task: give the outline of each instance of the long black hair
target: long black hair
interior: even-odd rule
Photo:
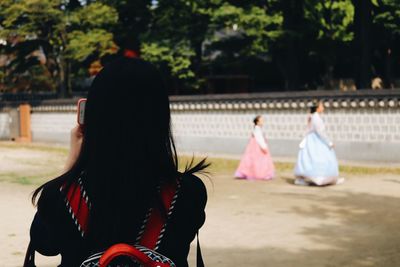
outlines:
[[[104,67],[94,80],[88,94],[85,112],[84,136],[81,152],[75,165],[64,174],[46,183],[35,190],[32,199],[34,204],[39,193],[47,188],[64,186],[68,187],[80,177],[89,194],[92,204],[89,225],[89,237],[103,244],[110,244],[128,237],[132,239],[130,231],[138,226],[149,207],[158,201],[158,187],[161,183],[169,182],[182,176],[204,170],[208,166],[204,159],[196,165],[187,167],[183,174],[178,172],[178,160],[171,131],[169,102],[166,87],[157,69],[151,64],[139,59],[118,58]]]

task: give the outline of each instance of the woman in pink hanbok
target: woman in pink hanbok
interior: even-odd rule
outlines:
[[[263,133],[262,129],[264,122],[263,116],[258,115],[254,120],[254,128],[249,142],[247,146],[244,154],[241,160],[238,168],[235,173],[235,177],[242,179],[255,180],[269,180],[273,178],[275,174],[275,168],[268,147],[266,140]]]

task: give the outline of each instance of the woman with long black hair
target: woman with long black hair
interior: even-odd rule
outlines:
[[[180,185],[174,209],[168,220],[158,251],[169,258],[179,267],[188,266],[187,260],[190,244],[205,220],[204,208],[208,197],[203,182],[193,174],[203,170],[207,167],[204,159],[194,167],[188,167],[182,173],[178,171],[178,161],[171,132],[169,102],[166,88],[159,73],[153,65],[139,59],[119,58],[105,66],[95,79],[89,91],[85,110],[84,127],[75,127],[71,132],[71,148],[64,174],[46,183],[35,190],[32,200],[37,206],[37,212],[31,226],[31,246],[41,254],[49,256],[61,254],[62,258],[61,266],[78,266],[92,251],[99,251],[116,243],[133,243],[140,232],[149,209],[153,207],[163,209],[160,193],[160,186],[178,181]],[[67,193],[74,191],[77,184],[83,193],[85,206],[89,209],[86,229],[82,228],[66,204]]]

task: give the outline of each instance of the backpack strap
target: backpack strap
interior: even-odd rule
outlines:
[[[178,179],[176,182],[171,183],[162,185],[160,192],[162,203],[164,207],[166,212],[166,216],[162,212],[161,208],[151,208],[144,222],[141,230],[136,241],[141,245],[150,249],[157,250],[160,244],[165,232],[167,224],[168,219],[172,213],[174,208],[180,187],[180,183]]]
[[[35,262],[35,251],[32,245],[32,242],[29,242],[29,244],[26,253],[24,262],[23,267],[36,267]]]
[[[137,241],[139,241],[139,244],[146,247],[150,249],[157,250],[164,234],[169,216],[172,214],[179,191],[180,187],[180,180],[175,181],[177,182],[165,185],[161,188],[161,196],[163,204],[167,213],[167,218],[161,213],[160,209],[150,209],[142,228],[143,230],[139,234]],[[199,233],[197,230],[196,236],[197,240],[196,263],[196,267],[205,267],[204,263],[201,250],[199,237]]]
[[[91,205],[87,194],[82,184],[81,178],[79,178],[77,182],[72,184],[66,193],[65,189],[65,185],[60,188],[60,192],[64,192],[65,196],[65,203],[68,210],[70,214],[82,237],[84,237],[87,232],[88,228],[89,217],[89,213]]]
[[[59,190],[65,194],[65,204],[70,214],[82,237],[84,237],[88,230],[89,214],[91,204],[87,194],[82,184],[81,178],[79,178],[77,182],[72,184],[66,192],[64,184]],[[154,207],[148,210],[149,211],[145,217],[145,220],[136,240],[137,243],[150,249],[157,250],[165,231],[167,222],[165,215],[160,208]],[[167,213],[167,220],[171,214],[174,208],[180,186],[180,181],[176,179],[176,182],[164,184],[159,189],[161,197],[162,203]]]
[[[199,236],[199,232],[197,232],[197,243],[196,260],[196,266],[199,267],[204,267],[204,262],[202,256],[201,248],[200,245]]]

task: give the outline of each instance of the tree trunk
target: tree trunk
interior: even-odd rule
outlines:
[[[389,46],[386,51],[385,62],[385,76],[384,83],[386,88],[390,88],[391,89],[394,87],[392,77],[392,50]]]
[[[326,69],[325,73],[323,77],[323,89],[330,90],[337,89],[337,87],[335,87],[334,80],[334,62],[331,60],[327,60],[325,63]]]
[[[59,76],[58,87],[58,97],[61,98],[65,98],[66,96],[66,92],[67,90],[65,84],[65,68],[63,62],[63,60],[60,56],[58,60],[57,60]]]
[[[193,46],[194,48],[195,53],[195,57],[193,61],[192,62],[192,67],[195,72],[195,73],[199,74],[201,72],[202,58],[203,51],[202,42],[200,39],[199,41],[195,42]]]
[[[65,98],[69,96],[70,96],[71,89],[70,82],[70,69],[69,62],[61,56],[60,55],[58,62],[59,76],[58,93],[58,97],[61,98]]]
[[[372,13],[372,5],[371,0],[352,0],[353,4],[355,8],[354,21],[355,34],[354,47],[354,51],[356,51],[356,83],[358,89],[367,89],[371,88],[371,35]]]
[[[64,32],[60,35],[61,42],[62,40],[62,45],[57,52],[56,59],[57,65],[58,63],[59,75],[60,79],[59,80],[59,89],[58,94],[59,98],[65,98],[70,95],[68,93],[70,90],[70,81],[69,66],[68,61],[65,56],[66,38],[66,32],[64,28]]]
[[[65,79],[66,93],[66,97],[70,97],[72,95],[72,91],[71,74],[71,65],[70,60],[67,59],[65,62]]]
[[[299,68],[300,64],[299,55],[301,52],[301,36],[297,36],[301,32],[300,27],[305,24],[303,23],[304,15],[304,0],[284,0],[282,4],[283,15],[284,19],[283,24],[283,29],[285,32],[286,36],[283,41],[284,45],[280,60],[285,70],[283,74],[285,79],[285,90],[298,90],[299,84]]]

